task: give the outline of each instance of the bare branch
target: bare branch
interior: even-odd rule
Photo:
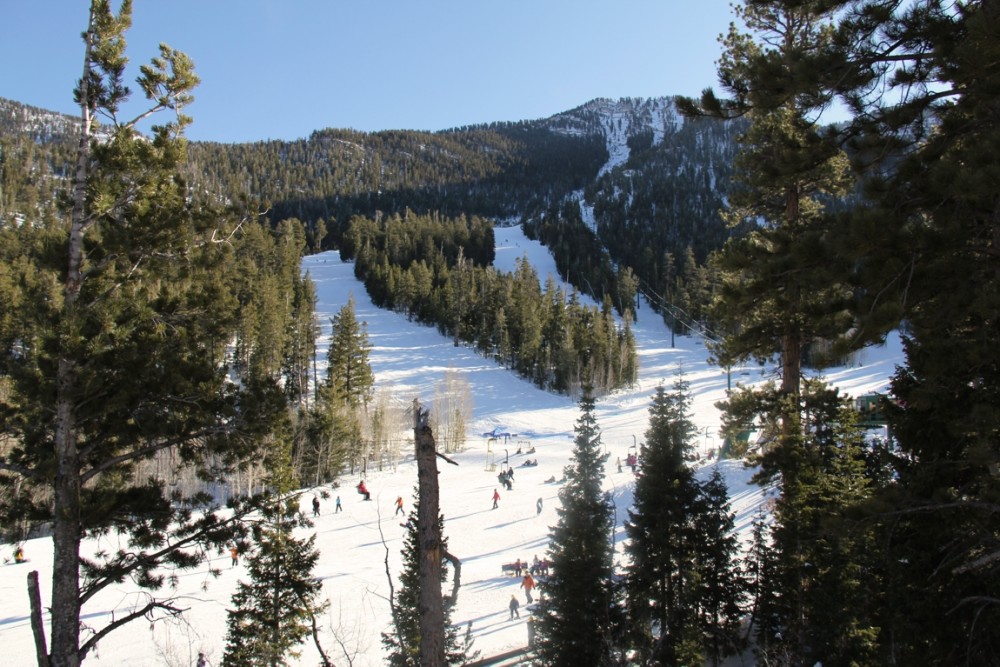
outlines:
[[[399,642],[400,650],[405,652],[406,648],[405,639],[399,619],[398,612],[395,602],[394,586],[389,563],[390,551],[386,542],[382,528],[381,517],[381,513],[379,508],[378,513],[378,520],[377,524],[381,542],[385,550],[384,563],[385,572],[389,588],[388,600],[394,628]]]
[[[99,641],[109,633],[133,620],[145,616],[158,609],[166,612],[168,616],[179,616],[187,610],[170,605],[168,601],[160,601],[152,599],[141,608],[113,621],[97,632],[78,649],[78,657],[81,663],[90,650],[94,648]]]
[[[457,603],[459,590],[461,583],[461,561],[447,550],[443,550],[443,558],[448,561],[452,565],[454,572],[452,584],[452,592],[450,598],[446,601],[445,606],[446,611],[453,609]]]

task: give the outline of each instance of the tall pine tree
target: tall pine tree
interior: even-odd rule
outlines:
[[[357,465],[365,466],[370,452],[362,441],[362,422],[367,404],[373,398],[374,378],[368,358],[371,349],[365,325],[356,320],[353,295],[331,320],[332,328],[325,380],[317,386],[315,407],[304,421],[304,436],[297,441],[295,459],[303,477],[317,484],[329,481],[339,474],[346,461],[350,463],[352,472]]]
[[[729,533],[732,527],[725,500],[726,490],[719,479],[709,488],[711,495],[699,484],[687,462],[691,457],[696,429],[690,418],[688,384],[680,378],[671,394],[658,386],[650,408],[650,424],[640,454],[642,464],[636,484],[633,508],[628,512],[626,553],[631,557],[627,578],[630,642],[643,662],[666,664],[702,663],[710,652],[715,660],[736,646],[733,630],[739,615],[740,579],[733,565],[736,548]]]
[[[779,483],[784,506],[803,509],[809,492],[803,482],[813,474],[803,467],[820,455],[809,430],[817,425],[809,416],[803,397],[804,354],[813,340],[842,338],[852,329],[850,265],[835,253],[829,204],[844,195],[852,183],[847,158],[816,121],[834,96],[807,67],[815,62],[806,55],[833,49],[834,29],[828,2],[747,0],[733,9],[748,33],[734,25],[724,40],[725,51],[719,65],[720,82],[731,97],[723,102],[706,90],[700,105],[684,104],[687,112],[725,116],[748,115],[752,124],[740,139],[736,182],[726,216],[731,225],[743,227],[745,233],[730,240],[717,258],[722,284],[714,312],[727,328],[718,356],[725,365],[750,359],[767,360],[777,353],[781,371],[780,385],[769,384],[729,400],[725,409],[740,412],[739,427],[762,421],[774,427],[763,441],[764,480]],[[804,592],[811,584],[803,549],[812,527],[800,525],[807,513],[780,512],[775,544],[782,564],[779,589],[784,602],[784,645],[793,660],[803,660],[810,649],[810,632]]]
[[[559,493],[561,506],[557,510],[559,519],[551,534],[548,558],[551,564],[551,573],[544,583],[545,596],[539,603],[537,611],[538,655],[542,664],[571,667],[582,665],[602,666],[611,664],[615,640],[613,634],[616,623],[615,597],[612,584],[613,566],[611,542],[612,514],[608,500],[602,490],[604,471],[600,432],[594,413],[595,403],[588,387],[580,401],[581,414],[575,426],[576,436],[571,463],[564,470],[566,481]]]
[[[872,206],[852,217],[844,235],[845,251],[857,261],[859,286],[858,330],[877,334],[905,319],[905,362],[892,383],[891,429],[898,451],[894,482],[882,491],[871,512],[884,528],[884,568],[882,658],[886,664],[1000,664],[1000,465],[1000,433],[997,428],[1000,399],[1000,348],[995,344],[1000,310],[997,264],[1000,120],[1000,5],[996,1],[891,3],[885,0],[858,0],[840,3],[848,11],[841,27],[841,66],[831,68],[828,84],[844,98],[855,117],[848,128],[859,166],[869,178]]]
[[[53,555],[50,646],[45,647],[41,614],[35,617],[38,656],[54,667],[77,666],[102,637],[132,620],[177,615],[182,611],[163,590],[169,568],[195,568],[222,541],[232,539],[236,519],[192,512],[211,504],[207,496],[177,497],[163,479],[149,479],[140,471],[143,463],[160,455],[213,477],[250,458],[285,405],[276,384],[265,378],[234,379],[227,374],[227,348],[235,333],[237,274],[232,270],[232,248],[240,242],[239,221],[195,195],[183,176],[187,145],[182,132],[191,119],[183,114],[198,80],[188,56],[161,44],[159,55],[141,69],[136,83],[148,102],[137,118],[122,117],[130,91],[126,83],[126,33],[131,24],[131,2],[124,1],[116,15],[106,0],[92,1],[84,34],[83,72],[74,96],[80,109],[78,150],[64,219],[21,225],[7,233],[19,239],[15,254],[0,259],[15,278],[0,285],[0,366],[5,388],[0,393],[0,434],[12,446],[0,463],[0,478],[21,492],[5,498],[3,510],[9,517],[48,522],[52,530]],[[129,577],[151,592],[147,603],[82,637],[81,609],[100,591]],[[122,532],[124,547],[96,558],[80,559],[80,543],[95,530]],[[142,136],[136,127],[145,118],[166,114],[173,119],[153,127],[151,136]]]

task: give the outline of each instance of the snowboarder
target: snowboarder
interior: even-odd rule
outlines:
[[[236,567],[239,563],[239,553],[238,548],[235,544],[230,547],[231,561],[231,567]]]
[[[320,501],[317,496],[313,496],[312,503],[313,512],[313,516],[315,517],[320,515]]]
[[[395,516],[401,513],[405,514],[403,510],[403,500],[401,496],[398,496],[395,502],[396,509]]]
[[[335,513],[343,511],[342,510],[341,500],[340,495],[336,496],[335,507]]]
[[[542,497],[539,497],[536,502],[536,516],[541,514],[543,507],[543,501]]]
[[[492,499],[493,499],[493,504],[492,509],[496,509],[498,506],[498,502],[500,498],[500,494],[499,494],[497,489],[495,489],[494,492]]]
[[[524,588],[527,600],[527,604],[531,604],[533,600],[531,592],[536,585],[535,581],[529,572],[525,574],[520,587]]]
[[[358,484],[357,489],[358,493],[364,496],[364,501],[371,501],[370,494],[365,484],[364,479]]]
[[[19,545],[14,552],[14,559],[15,563],[23,563],[27,561],[25,557],[23,548]]]
[[[519,619],[520,617],[518,609],[519,607],[519,603],[515,595],[511,594],[511,599],[509,604],[510,614],[510,620],[514,620],[515,616]]]

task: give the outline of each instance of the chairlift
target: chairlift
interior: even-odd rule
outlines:
[[[485,470],[489,472],[492,472],[496,470],[495,452],[494,447],[497,440],[494,436],[487,439],[487,458]]]

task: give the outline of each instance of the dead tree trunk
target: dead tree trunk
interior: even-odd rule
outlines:
[[[414,399],[414,435],[418,473],[418,523],[419,551],[418,558],[420,629],[420,667],[445,667],[445,637],[443,605],[441,584],[442,572],[442,538],[439,523],[439,491],[435,444],[432,431],[428,425],[428,413],[420,408],[419,400]]]
[[[38,667],[49,667],[50,663],[47,649],[43,619],[43,613],[39,589],[38,570],[33,570],[28,575],[28,592],[30,607],[31,626],[34,637]]]

